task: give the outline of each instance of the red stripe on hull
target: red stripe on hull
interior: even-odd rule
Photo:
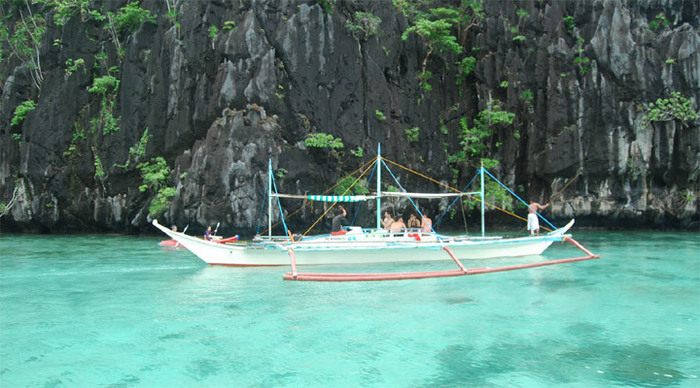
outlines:
[[[214,266],[236,267],[275,267],[288,266],[288,264],[237,264],[217,263],[208,263],[209,265]]]

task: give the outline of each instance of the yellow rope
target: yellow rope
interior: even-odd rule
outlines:
[[[450,190],[461,194],[473,200],[481,202],[493,209],[500,211],[527,223],[527,219],[512,212],[485,201],[484,199],[476,197],[425,175],[412,169],[385,158],[382,158],[382,160],[434,183],[444,187]],[[375,157],[365,164],[349,174],[321,194],[328,193],[341,183],[344,179],[354,175],[359,171],[364,170],[353,183],[340,195],[345,195],[361,178],[369,172],[368,165],[375,163],[377,158]],[[335,201],[304,233],[304,237],[324,218],[337,203]],[[574,178],[570,181],[560,190],[551,197],[550,201],[562,192],[578,178],[581,174],[579,171]],[[285,220],[296,214],[307,206],[308,202],[305,202],[301,207],[288,215]],[[279,225],[282,221],[273,224],[273,228]],[[541,228],[547,231],[553,231],[546,227]]]
[[[462,191],[454,188],[450,186],[436,180],[416,171],[409,168],[401,165],[388,159],[383,159],[383,160],[392,164],[398,167],[415,174],[419,176],[432,182],[445,187],[453,191],[460,193],[462,193]]]
[[[559,195],[575,181],[578,177],[582,175],[580,171],[566,184],[565,186],[556,193],[552,195],[549,201],[550,204],[554,198]]]
[[[359,171],[366,168],[370,165],[376,161],[376,157],[365,164],[346,176],[328,189],[321,193],[321,195],[324,195],[332,190],[342,182],[346,178],[355,175]],[[306,207],[309,203],[313,204],[313,202],[309,202],[305,200],[302,206],[297,209],[283,218],[286,220],[298,213]],[[327,214],[327,210],[314,224],[314,226]],[[279,221],[272,225],[273,229],[278,226],[283,222]],[[365,170],[365,171],[350,187],[354,186],[354,184],[369,170]],[[304,237],[313,227],[313,226],[304,233]],[[264,234],[269,230],[265,229],[262,234]]]
[[[333,204],[326,209],[326,211],[306,230],[303,235],[306,236],[330,211],[338,202],[333,202]],[[355,180],[341,195],[342,196],[346,194],[370,169],[368,168],[358,176]],[[361,169],[364,168],[377,159],[375,157],[373,160],[367,163],[360,168],[356,170],[352,173],[348,175],[346,175],[343,179],[339,180],[337,184],[332,187],[335,187],[342,181],[346,178],[352,176]]]
[[[369,165],[370,165],[376,161],[376,157],[371,160],[351,173],[340,179],[332,186],[321,194],[324,194],[329,192],[332,190],[347,178],[352,176],[356,174],[359,171],[365,168]],[[351,187],[356,183],[359,178],[350,186]],[[365,171],[366,172],[361,175],[363,175],[367,172]],[[345,191],[347,192],[349,189]]]
[[[505,213],[521,220],[526,221],[528,220],[507,210],[501,208],[493,204],[489,203],[482,199],[474,196],[470,194],[465,193],[458,189],[452,187],[436,180],[432,178],[428,177],[421,173],[415,171],[409,168],[387,159],[383,159],[386,161],[398,167],[422,177],[430,181],[447,188],[451,190],[462,194],[472,199],[477,201],[482,202],[487,206]],[[542,229],[549,230],[544,228]]]

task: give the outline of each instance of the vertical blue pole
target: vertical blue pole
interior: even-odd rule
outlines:
[[[481,163],[480,173],[481,181],[480,189],[481,203],[481,232],[483,238],[485,235],[485,202],[484,179],[484,173],[483,160]]]
[[[377,167],[376,169],[377,173],[377,177],[376,190],[377,196],[376,207],[377,205],[376,214],[376,228],[379,229],[381,228],[381,146],[378,142],[377,155],[378,153],[377,160]]]
[[[268,163],[268,237],[271,237],[272,233],[271,231],[272,227],[272,171],[271,158],[269,158]]]

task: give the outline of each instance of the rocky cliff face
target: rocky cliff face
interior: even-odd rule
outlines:
[[[454,156],[464,149],[462,130],[496,102],[514,117],[511,125],[497,126],[485,140],[481,155],[501,161],[493,172],[524,197],[545,201],[557,194],[549,215],[554,219],[574,218],[587,225],[698,228],[700,183],[700,128],[697,118],[649,122],[649,103],[679,93],[697,113],[700,96],[700,7],[691,0],[503,1],[485,1],[478,22],[457,36],[463,53],[431,53],[429,44],[414,33],[401,38],[412,22],[389,1],[186,1],[141,1],[140,8],[155,18],[109,29],[109,21],[90,15],[89,10],[118,19],[128,2],[92,2],[61,22],[54,7],[38,4],[2,3],[9,37],[28,14],[45,16],[46,27],[33,55],[21,55],[8,36],[3,40],[0,167],[0,197],[5,213],[0,220],[3,230],[66,231],[105,230],[127,232],[150,230],[149,217],[159,187],[175,186],[176,192],[159,212],[161,221],[197,229],[221,221],[223,231],[254,233],[266,184],[267,162],[271,158],[280,192],[317,194],[373,157],[379,142],[386,157],[444,182],[462,185],[475,173],[478,157],[455,162]],[[326,133],[342,140],[344,149],[310,148],[304,142],[309,133]],[[163,157],[170,176],[141,190],[147,165],[154,166],[156,157]],[[350,31],[353,25],[363,26],[356,11],[382,19],[376,30]],[[323,209],[305,209],[292,223],[301,227],[312,223]],[[455,63],[467,55],[476,58],[474,71],[464,77]],[[20,106],[31,99],[37,106],[12,125]],[[428,53],[429,88],[417,76]],[[120,82],[99,90],[94,87],[110,75]],[[445,203],[425,203],[435,215]],[[407,136],[406,129],[417,128],[417,139]],[[415,190],[433,187],[415,180]]]

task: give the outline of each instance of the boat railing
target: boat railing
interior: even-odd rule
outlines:
[[[394,231],[390,229],[379,228],[381,229],[373,228],[362,228],[362,234],[370,237],[385,238],[393,238],[404,237],[408,239],[414,239],[418,241],[427,240],[433,241],[445,239],[448,237],[432,232],[426,232],[421,229],[423,228],[404,228],[399,231]]]

